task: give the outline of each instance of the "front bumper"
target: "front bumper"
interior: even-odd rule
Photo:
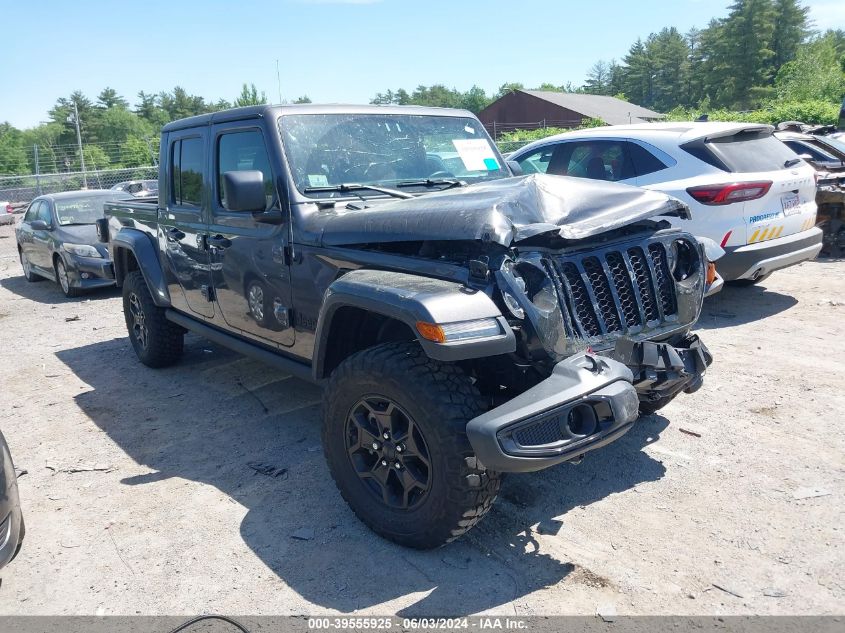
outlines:
[[[94,258],[71,255],[66,258],[68,275],[71,286],[78,288],[96,288],[114,285],[115,279],[113,265],[109,258]]]
[[[632,384],[633,376],[630,370],[622,364],[609,358],[584,353],[569,358],[557,364],[548,378],[508,402],[469,421],[466,429],[469,440],[477,457],[487,468],[501,472],[529,472],[543,469],[562,462],[579,459],[582,455],[612,442],[629,430],[638,417],[639,398]]]
[[[613,358],[629,367],[633,376],[633,385],[641,402],[650,404],[657,408],[662,407],[682,391],[689,393],[696,391],[702,384],[707,367],[712,363],[712,355],[697,335],[689,334],[680,340],[676,340],[671,343],[647,341],[635,342],[627,338],[619,338],[612,353]]]
[[[768,240],[734,248],[727,247],[725,256],[718,261],[718,270],[725,280],[730,281],[740,279],[755,279],[779,269],[794,265],[815,258],[822,249],[822,231],[817,226],[806,231],[773,240]]]

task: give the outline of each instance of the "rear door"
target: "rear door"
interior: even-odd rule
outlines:
[[[171,299],[174,307],[208,318],[214,317],[214,306],[212,302],[210,260],[206,242],[207,230],[208,185],[206,172],[208,127],[171,132],[168,136],[168,179],[164,207],[159,213],[159,241],[170,271],[169,280]]]
[[[227,211],[223,173],[234,171],[260,171],[264,177],[266,200],[265,211],[281,211],[282,203],[275,184],[276,180],[263,130],[252,120],[215,125],[212,129],[212,171],[214,178],[209,236],[214,293],[218,311],[228,326],[264,343],[291,346],[295,339],[290,317],[291,293],[289,264],[287,260],[289,225],[287,218],[281,225],[258,222],[252,213]]]
[[[50,247],[51,231],[55,230],[56,224],[53,218],[51,207],[51,203],[47,200],[42,200],[36,214],[36,219],[44,222],[49,228],[46,230],[32,230],[31,235],[31,242],[30,263],[44,270],[53,271],[52,253]]]
[[[35,200],[29,206],[18,228],[18,234],[19,244],[23,255],[31,265],[37,265],[33,258],[34,234],[30,223],[38,218],[38,212],[42,204],[42,200]]]

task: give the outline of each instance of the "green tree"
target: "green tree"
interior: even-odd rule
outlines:
[[[658,34],[650,37],[647,44],[649,57],[653,65],[652,94],[649,100],[649,106],[659,111],[666,111],[679,104],[688,103],[687,89],[690,64],[690,49],[686,40],[675,27],[662,29]]]
[[[771,75],[775,76],[783,65],[795,59],[800,45],[809,36],[808,19],[809,8],[800,5],[799,0],[774,0],[774,16],[775,20],[771,46],[773,54],[771,58]]]
[[[723,24],[719,44],[715,52],[719,60],[719,80],[721,87],[718,100],[721,104],[747,109],[757,105],[765,98],[772,95],[771,83],[773,78],[771,61],[775,53],[771,48],[775,26],[775,11],[771,0],[737,0],[730,7],[730,12]]]
[[[779,100],[786,101],[820,100],[831,102],[839,102],[845,93],[845,75],[837,48],[837,40],[834,34],[827,34],[799,48],[796,59],[785,64],[779,71],[775,83]]]
[[[468,110],[476,114],[482,110],[490,104],[491,100],[483,89],[476,85],[474,85],[467,91],[461,95],[460,102],[460,107]]]
[[[294,104],[308,104],[312,103],[312,100],[307,96],[309,95],[302,95],[293,101]]]
[[[258,105],[263,105],[267,103],[266,94],[262,91],[259,96],[258,90],[254,83],[249,85],[249,86],[244,82],[240,95],[234,100],[234,105],[238,107]]]
[[[501,85],[495,95],[496,99],[500,98],[515,91],[524,90],[524,84],[517,82],[509,82]]]
[[[584,89],[587,93],[599,95],[607,95],[611,94],[611,86],[612,76],[611,65],[603,60],[599,60],[588,70],[587,78],[584,85]]]
[[[97,98],[97,102],[100,107],[107,109],[118,107],[128,109],[129,103],[113,89],[109,87],[107,87],[101,91]]]

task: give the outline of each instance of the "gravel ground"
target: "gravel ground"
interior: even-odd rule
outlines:
[[[845,307],[845,261],[812,262],[777,273],[759,287],[726,290],[706,302],[698,330],[716,358],[699,393],[678,398],[658,415],[645,417],[619,441],[576,464],[508,478],[493,512],[475,530],[451,546],[421,554],[381,541],[356,520],[332,484],[319,446],[319,389],[191,336],[182,365],[157,372],[139,365],[126,339],[119,294],[110,290],[67,301],[52,282],[26,283],[19,268],[12,227],[0,227],[0,337],[3,361],[0,423],[18,467],[29,471],[19,481],[28,534],[19,557],[0,573],[0,614],[314,614],[336,612],[384,614],[589,614],[611,606],[620,614],[842,614],[845,603],[845,557],[843,551],[845,340],[840,331]],[[285,469],[275,477],[256,473],[251,462]]]

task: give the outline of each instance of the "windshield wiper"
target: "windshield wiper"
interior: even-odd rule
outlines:
[[[452,178],[440,178],[430,179],[424,179],[403,181],[396,184],[396,187],[424,186],[428,188],[438,186],[443,186],[443,190],[450,189],[450,188],[467,186],[467,182]]]
[[[336,185],[322,186],[306,187],[303,193],[339,192],[344,193],[354,193],[356,191],[372,191],[385,194],[396,198],[403,199],[413,198],[413,195],[394,189],[372,185],[353,183],[343,183]]]
[[[803,159],[797,157],[792,159],[788,159],[784,164],[784,168],[789,168],[793,166],[797,165],[801,163]]]

